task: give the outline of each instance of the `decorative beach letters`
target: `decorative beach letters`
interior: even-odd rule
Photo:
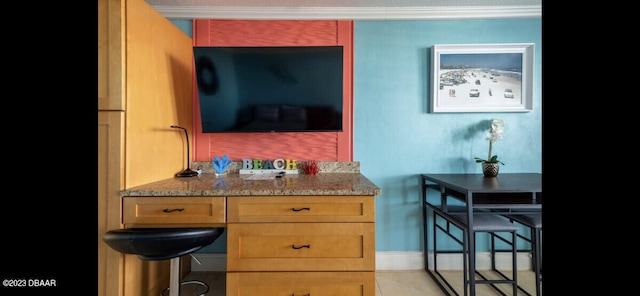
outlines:
[[[298,174],[297,163],[295,159],[285,159],[279,158],[272,161],[268,160],[256,159],[250,159],[246,158],[242,160],[242,169],[238,172],[241,174],[252,174],[271,173],[284,172],[290,174]]]

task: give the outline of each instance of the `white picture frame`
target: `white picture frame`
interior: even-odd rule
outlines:
[[[533,110],[533,83],[534,43],[509,43],[507,44],[443,44],[433,45],[431,52],[431,96],[430,113],[479,112],[528,112]]]

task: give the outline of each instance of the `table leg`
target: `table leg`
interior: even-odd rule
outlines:
[[[467,193],[466,201],[468,230],[467,233],[468,246],[469,270],[468,268],[469,276],[469,287],[471,296],[476,296],[475,281],[476,260],[475,257],[475,233],[473,230],[473,193]]]
[[[426,198],[427,196],[427,188],[424,177],[421,177],[422,198],[421,202],[422,208],[423,222],[422,227],[423,225],[423,231],[424,253],[424,261],[425,271],[429,271],[428,256],[428,241],[427,212]]]

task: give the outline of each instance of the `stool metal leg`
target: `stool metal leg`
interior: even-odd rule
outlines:
[[[506,217],[512,222],[516,222],[530,229],[529,237],[517,234],[518,237],[529,243],[532,260],[532,269],[534,273],[536,286],[535,291],[535,296],[541,296],[541,282],[542,284],[541,267],[542,262],[541,237],[542,228],[540,215],[531,214],[533,215],[507,215]],[[531,295],[530,293],[521,288],[522,291],[527,295]]]
[[[540,274],[541,266],[541,248],[540,250],[541,244],[541,240],[540,229],[532,229],[532,237],[534,238],[532,246],[533,251],[535,258],[533,265],[534,270],[536,287],[536,295],[541,296],[541,272]]]
[[[512,285],[513,289],[513,295],[517,295],[518,288],[517,281],[517,245],[516,240],[517,238],[516,231],[513,231],[512,234],[512,241],[511,239],[512,245],[512,276],[511,280],[513,281]]]
[[[470,279],[469,275],[468,270],[470,271],[471,270],[468,261],[469,250],[469,246],[467,234],[467,231],[463,231],[462,237],[463,245],[463,282],[464,286],[463,290],[464,292],[464,296],[467,296],[468,294]],[[475,290],[471,290],[473,294],[474,296],[475,294]],[[475,274],[471,274],[471,277],[475,277]]]
[[[180,267],[180,257],[171,258],[170,277],[169,296],[179,296],[180,284],[180,273],[179,275]]]
[[[180,257],[176,257],[171,259],[170,282],[170,286],[162,291],[161,296],[179,296],[180,294],[181,286],[185,285],[196,284],[203,287],[204,291],[196,295],[203,296],[209,291],[209,286],[204,282],[197,280],[191,280],[180,282]],[[199,263],[201,262],[191,254],[189,254]]]

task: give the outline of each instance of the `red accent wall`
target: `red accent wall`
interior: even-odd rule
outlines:
[[[253,133],[202,133],[198,94],[195,76],[194,75],[193,120],[193,136],[194,161],[209,161],[216,156],[228,155],[233,161],[239,161],[244,158],[259,159],[275,159],[280,158],[295,159],[299,161],[313,160],[324,161],[353,161],[353,21],[338,21],[324,20],[312,21],[290,20],[194,20],[193,31],[193,46],[258,46],[319,45],[340,45],[344,46],[343,95],[343,132]]]

